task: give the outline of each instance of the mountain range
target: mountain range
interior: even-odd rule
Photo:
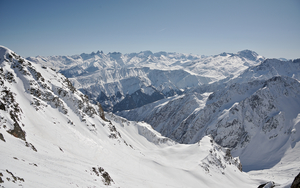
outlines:
[[[299,173],[300,133],[300,113],[299,60],[282,61],[275,59],[267,59],[250,50],[246,50],[236,53],[224,53],[214,56],[202,56],[163,52],[155,53],[148,51],[129,54],[113,53],[105,54],[101,52],[71,56],[31,57],[25,59],[6,47],[0,47],[0,84],[1,88],[0,105],[0,143],[1,147],[0,186],[5,187],[185,187],[259,187],[290,187],[294,178]]]
[[[117,52],[105,54],[102,52],[69,56],[33,57],[27,58],[28,60],[54,68],[69,78],[73,85],[89,97],[94,103],[100,102],[105,110],[114,112],[132,109],[168,97],[181,94],[195,87],[206,85],[222,80],[235,77],[243,71],[251,66],[257,65],[265,59],[265,58],[250,50],[244,50],[236,54],[230,53],[224,53],[214,56],[202,56],[187,54],[161,52],[155,53],[148,51],[138,53],[122,54]]]

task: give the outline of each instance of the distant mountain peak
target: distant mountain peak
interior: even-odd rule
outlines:
[[[231,55],[235,55],[232,53],[222,52],[224,53],[219,54],[219,56],[224,56]]]
[[[119,52],[110,52],[107,54],[114,55],[121,55],[123,53]]]
[[[103,53],[102,49],[101,51],[98,50],[96,54],[103,54]]]
[[[242,51],[237,52],[237,54],[241,57],[243,57],[253,61],[256,61],[258,56],[260,56],[254,51],[252,51],[247,49]]]
[[[244,50],[240,51],[235,54],[234,53],[230,53],[224,52],[218,55],[219,56],[239,56],[241,58],[245,58],[252,61],[257,61],[258,59],[263,60],[259,58],[262,58],[262,56],[260,56],[254,51],[246,49],[247,50]]]
[[[255,51],[247,49],[239,51],[236,53],[240,54],[245,53],[246,54],[251,53],[249,54],[254,54],[258,55]]]
[[[152,51],[148,50],[144,51],[139,52],[139,56],[140,55],[148,56],[153,55]]]

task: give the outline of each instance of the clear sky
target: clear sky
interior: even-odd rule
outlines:
[[[40,55],[44,56],[55,55],[70,55],[95,52],[102,49],[105,53],[117,51],[123,53],[139,52],[144,50],[187,53],[203,55],[214,55],[224,52],[235,52],[247,49],[255,51],[259,54],[269,58],[300,58],[300,0],[147,0],[80,0],[0,0],[0,44],[9,48],[24,57]]]

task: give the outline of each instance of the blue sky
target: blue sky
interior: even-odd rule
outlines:
[[[6,46],[24,57],[40,55],[44,56],[55,55],[71,55],[102,50],[106,53],[115,51],[125,53],[137,52],[148,50],[155,52],[161,51],[187,53],[203,55],[214,55],[224,52],[235,52],[246,49],[255,50],[258,54],[271,58],[300,58],[300,0],[294,0],[180,0],[105,0],[90,0],[86,1],[72,0],[0,0],[0,45]]]

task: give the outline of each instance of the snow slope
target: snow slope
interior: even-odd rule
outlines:
[[[238,158],[233,158],[229,150],[216,144],[210,136],[205,136],[198,142],[194,144],[179,144],[167,138],[162,136],[146,123],[129,121],[110,113],[104,113],[100,105],[91,104],[86,96],[72,86],[67,78],[45,66],[39,65],[24,59],[5,47],[0,47],[0,143],[1,153],[0,158],[1,162],[0,169],[0,186],[5,187],[142,187],[253,187],[259,185],[263,180],[250,178],[246,173],[240,171],[241,167]]]

